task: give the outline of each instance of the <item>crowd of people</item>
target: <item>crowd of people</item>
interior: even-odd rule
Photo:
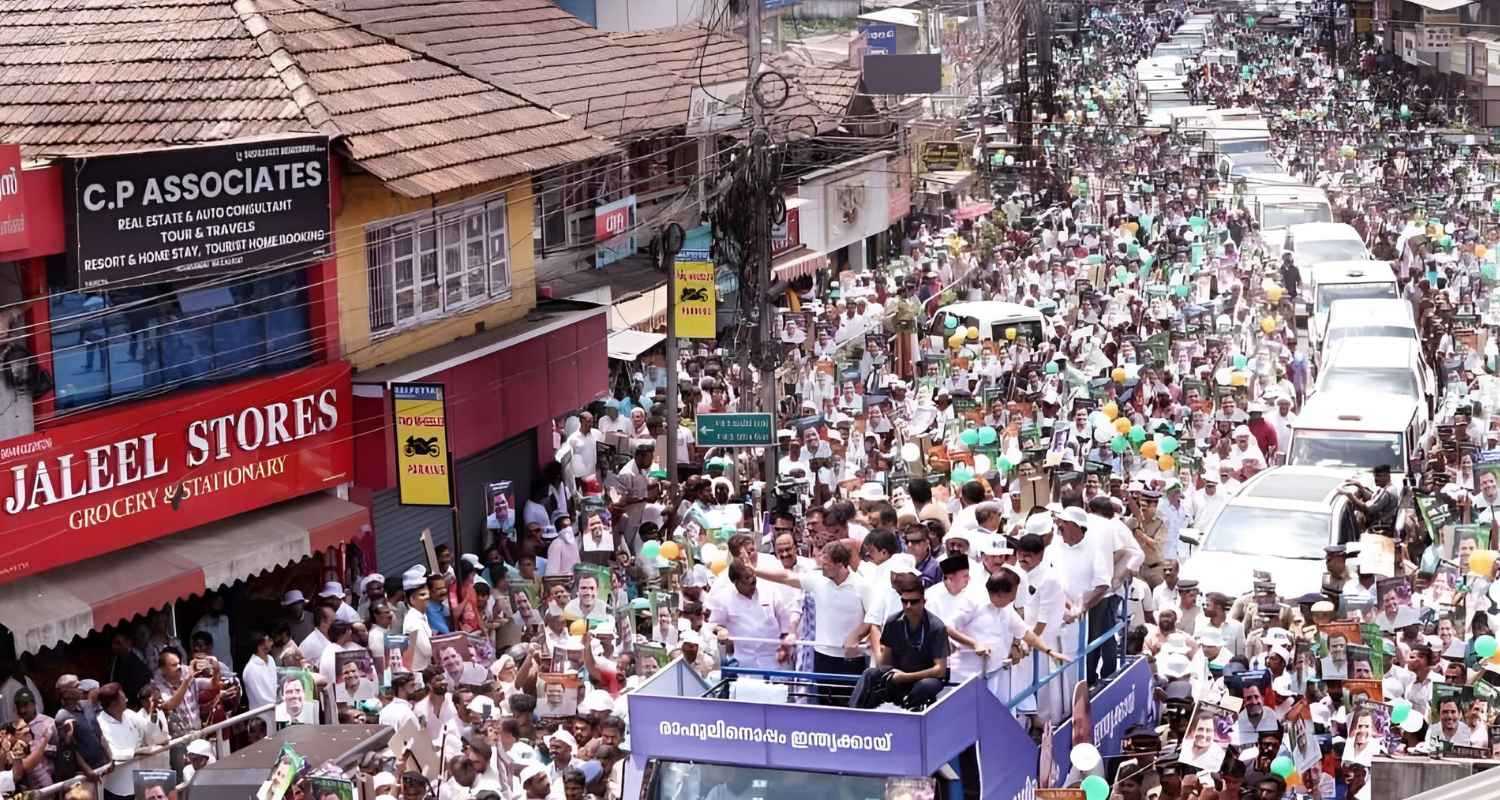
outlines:
[[[185,783],[224,752],[196,734],[220,722],[239,748],[286,724],[379,723],[432,744],[375,755],[365,765],[375,795],[462,800],[621,799],[630,691],[675,659],[712,681],[726,669],[849,676],[798,694],[803,702],[923,710],[950,684],[976,677],[1034,731],[1064,719],[1076,683],[1097,687],[1134,656],[1151,662],[1158,724],[1129,731],[1123,760],[1075,749],[1070,779],[1126,799],[1369,797],[1372,758],[1411,754],[1491,758],[1500,730],[1491,731],[1500,672],[1491,611],[1500,607],[1494,531],[1500,427],[1490,425],[1495,351],[1484,338],[1497,237],[1484,148],[1461,135],[1463,99],[1438,95],[1404,67],[1354,44],[1334,61],[1309,27],[1295,35],[1219,14],[1208,35],[1239,62],[1194,64],[1185,78],[1196,103],[1257,108],[1271,124],[1274,152],[1291,176],[1328,190],[1338,219],[1356,227],[1376,257],[1392,262],[1436,377],[1435,418],[1409,463],[1382,467],[1340,489],[1351,512],[1345,534],[1326,548],[1323,591],[1278,598],[1273,576],[1245,576],[1246,593],[1210,592],[1184,573],[1197,525],[1210,521],[1244,483],[1281,462],[1313,376],[1294,310],[1301,275],[1265,238],[1243,192],[1190,131],[1145,126],[1131,71],[1184,15],[1120,7],[1093,17],[1079,49],[1058,48],[1052,116],[1034,131],[1040,154],[993,212],[964,219],[918,213],[888,264],[804,283],[778,324],[785,353],[771,379],[781,392],[776,481],[756,473],[758,450],[703,450],[691,438],[696,414],[730,411],[758,386],[720,351],[687,351],[681,364],[679,475],[666,473],[664,387],[641,376],[558,432],[559,458],[521,498],[496,485],[483,553],[456,553],[442,544],[406,572],[286,591],[281,616],[258,625],[247,662],[234,663],[221,601],[179,638],[163,614],[113,636],[108,670],[38,685],[11,665],[0,684],[0,796],[70,782],[68,800],[132,797],[141,771],[171,769]],[[999,323],[943,308],[997,299],[1022,310]],[[299,783],[269,776],[261,800],[297,795]]]

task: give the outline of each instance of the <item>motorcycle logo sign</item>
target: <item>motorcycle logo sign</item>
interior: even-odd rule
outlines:
[[[412,384],[391,385],[400,503],[404,505],[437,506],[453,506],[453,487],[451,453],[447,443],[445,390],[442,384]]]

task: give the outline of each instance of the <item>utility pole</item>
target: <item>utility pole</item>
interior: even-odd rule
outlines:
[[[976,94],[979,104],[979,117],[977,125],[978,145],[981,175],[985,176],[985,186],[988,191],[990,161],[987,147],[985,126],[988,108],[983,85],[983,68],[990,45],[988,37],[986,0],[977,0],[976,6],[981,45],[975,60],[974,77]]]
[[[771,281],[770,256],[770,221],[768,203],[770,172],[766,148],[768,143],[764,115],[757,89],[757,81],[761,73],[764,0],[750,0],[747,15],[748,56],[746,96],[754,124],[749,138],[751,166],[755,187],[751,212],[751,265],[757,277],[755,283],[759,296],[755,300],[759,307],[758,349],[761,355],[759,366],[762,409],[772,415],[773,440],[777,420],[776,377],[771,356],[774,350],[773,304],[768,292]],[[768,493],[773,492],[777,481],[777,446],[765,447],[762,476]]]
[[[684,233],[679,225],[671,223],[658,235],[658,245],[662,250],[668,290],[665,351],[667,364],[666,443],[665,463],[672,497],[676,497],[679,483],[677,453],[679,417],[678,406],[681,397],[679,387],[679,357],[675,315],[678,289],[675,274],[675,258],[684,242]]]

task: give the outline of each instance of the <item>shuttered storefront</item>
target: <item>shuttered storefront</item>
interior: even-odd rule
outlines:
[[[485,519],[490,511],[486,506],[486,484],[506,480],[513,481],[513,495],[518,507],[524,503],[532,482],[538,473],[535,431],[528,431],[482,453],[459,461],[456,467],[456,481],[462,521],[462,546],[459,552],[480,552],[485,544]],[[395,488],[375,494],[372,508],[378,569],[387,576],[398,575],[413,564],[425,563],[420,537],[422,529],[430,530],[435,544],[452,544],[452,512],[446,507],[401,506]]]

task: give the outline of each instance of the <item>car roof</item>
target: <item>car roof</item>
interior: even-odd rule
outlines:
[[[1350,260],[1321,262],[1312,268],[1312,278],[1315,283],[1383,283],[1394,282],[1395,276],[1389,262],[1373,260]]]
[[[1343,431],[1392,432],[1404,431],[1419,410],[1419,404],[1415,401],[1387,395],[1376,397],[1343,392],[1321,392],[1308,399],[1292,425],[1293,430],[1305,429]]]
[[[973,317],[986,323],[998,320],[1018,319],[1023,320],[1035,318],[1040,319],[1041,313],[1038,309],[1019,304],[997,301],[975,301],[956,303],[939,308],[936,313],[946,313],[961,317]]]
[[[1289,227],[1289,235],[1295,240],[1311,241],[1326,240],[1356,240],[1363,243],[1363,239],[1355,228],[1345,223],[1329,222],[1310,222],[1295,224]]]
[[[1321,202],[1328,203],[1326,190],[1316,187],[1301,185],[1288,186],[1263,187],[1250,190],[1256,199],[1263,204],[1274,204],[1279,202],[1292,203]]]
[[[1356,336],[1338,342],[1334,352],[1324,361],[1324,373],[1335,368],[1348,369],[1410,368],[1417,345],[1416,339],[1401,337],[1370,337]]]
[[[1234,507],[1251,507],[1329,513],[1332,507],[1332,501],[1338,490],[1355,471],[1321,467],[1277,466],[1259,473],[1253,477],[1227,502],[1225,512]]]
[[[1338,327],[1358,327],[1368,325],[1381,325],[1404,324],[1415,330],[1415,324],[1412,318],[1411,304],[1407,300],[1395,298],[1360,298],[1334,301],[1329,308],[1328,330]]]

